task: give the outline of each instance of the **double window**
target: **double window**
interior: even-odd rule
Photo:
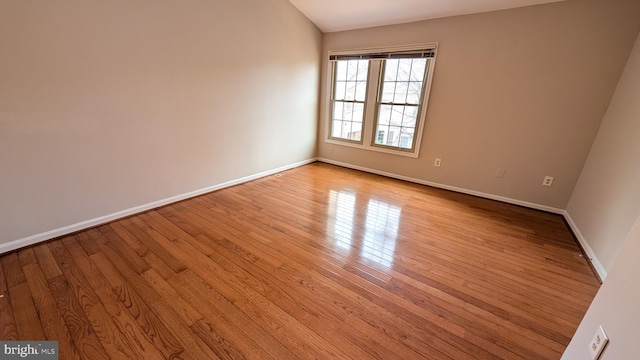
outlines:
[[[387,51],[376,50],[364,52],[330,52],[330,60],[332,77],[330,118],[327,141],[374,150],[417,157],[426,110],[428,95],[433,70],[436,45],[431,45],[418,48]]]

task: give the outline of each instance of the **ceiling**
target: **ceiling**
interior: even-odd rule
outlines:
[[[331,32],[402,23],[421,20],[476,13],[541,4],[566,0],[288,0],[320,28],[321,32]]]

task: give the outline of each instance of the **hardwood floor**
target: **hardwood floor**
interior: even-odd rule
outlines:
[[[0,340],[59,340],[60,359],[421,359],[559,359],[600,285],[560,216],[322,164],[315,163],[151,211],[0,256]]]

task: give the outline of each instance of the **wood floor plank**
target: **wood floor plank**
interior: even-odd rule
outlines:
[[[122,219],[52,241],[0,255],[0,340],[58,339],[64,358],[79,359],[336,359],[504,359],[508,360],[559,359],[598,289],[598,281],[562,216],[328,165],[314,163]]]
[[[166,324],[170,324],[170,328],[176,339],[185,352],[180,353],[179,357],[185,359],[215,359],[216,357],[207,343],[197,336],[193,336],[193,325],[189,325],[181,320],[175,309],[164,299],[161,299],[149,305],[150,307],[158,316],[159,320]],[[201,321],[201,316],[196,322]]]
[[[160,359],[164,358],[160,352],[156,350],[152,343],[147,339],[146,334],[142,331],[141,326],[146,326],[145,322],[135,320],[126,310],[125,306],[116,301],[116,296],[109,283],[99,269],[93,262],[80,244],[73,238],[65,238],[63,243],[86,278],[90,280],[91,291],[92,289],[100,300],[104,314],[110,318],[114,326],[114,332],[118,332],[122,335],[119,340],[122,344],[122,351],[127,353],[126,358],[143,359]],[[118,344],[115,349],[119,349]]]
[[[48,280],[49,287],[54,297],[62,315],[62,318],[67,327],[77,349],[82,358],[109,359],[99,339],[96,335],[91,325],[83,308],[73,294],[64,276],[59,276]]]
[[[83,232],[78,233],[75,237],[77,241],[87,254],[91,255],[100,252],[98,245],[104,243],[104,239],[101,234],[97,229],[93,228]]]
[[[96,294],[90,281],[77,263],[84,261],[82,257],[76,256],[69,251],[69,244],[76,244],[74,237],[67,237],[62,239],[61,243],[56,244],[54,252],[58,262],[60,262],[65,278],[69,284],[72,292],[82,309],[95,334],[106,353],[111,358],[133,358],[135,357],[127,343],[123,342],[124,335],[118,327],[114,326],[113,320],[104,307],[100,297]]]
[[[190,326],[202,318],[202,317],[194,307],[168,284],[155,270],[150,269],[142,274],[142,276],[157,293],[166,301],[172,304],[172,308],[176,311],[185,323]]]
[[[63,317],[49,288],[47,280],[38,264],[31,264],[23,267],[29,288],[33,298],[34,302],[46,339],[56,339],[58,342],[58,353],[60,358],[67,359],[80,359],[80,355],[76,348],[65,324],[58,320]]]
[[[12,305],[12,310],[14,311],[17,331],[19,339],[40,340],[45,339],[44,332],[34,304],[32,296],[27,282],[22,283],[9,288],[9,294]]]
[[[40,244],[33,247],[33,250],[36,257],[39,265],[44,275],[47,280],[57,276],[62,275],[62,271],[60,269],[47,244]]]
[[[178,273],[186,269],[185,264],[177,259],[171,252],[170,248],[168,249],[161,246],[155,241],[153,240],[152,236],[145,232],[145,229],[149,229],[149,226],[141,221],[139,217],[135,217],[127,219],[123,219],[122,222],[126,228],[126,230],[138,239],[143,242],[145,246],[173,272]],[[155,234],[152,231],[151,234]]]
[[[34,252],[32,248],[26,248],[18,251],[17,252],[20,263],[23,268],[28,265],[33,264],[37,262]]]
[[[26,281],[17,253],[14,252],[0,257],[0,263],[2,266],[5,278],[7,288],[22,284]]]
[[[135,250],[128,246],[128,243],[121,238],[109,225],[104,225],[97,228],[108,242],[106,245],[110,246],[137,274],[141,274],[150,268],[148,263],[141,257],[137,254]]]
[[[128,246],[140,256],[143,257],[149,252],[148,248],[143,244],[143,240],[130,233],[130,232],[124,224],[130,220],[125,218],[108,224],[108,225],[122,240],[126,242]]]
[[[214,329],[208,325],[209,323],[223,321],[228,328],[233,328],[234,324],[238,327],[241,333],[257,342],[261,347],[277,358],[309,358],[313,354],[298,349],[298,347],[292,348],[287,348],[272,334],[262,327],[253,319],[239,308],[235,306],[233,302],[221,294],[199,277],[190,271],[185,271],[171,281],[174,286],[194,300],[208,322],[200,323],[200,336],[206,337],[217,336],[216,342],[221,341],[225,338],[212,333]],[[225,357],[235,350],[223,348],[217,350],[220,357]],[[289,341],[295,344],[297,340],[296,334],[291,334]],[[225,344],[229,344],[229,340],[225,340]]]
[[[148,284],[144,285],[140,293],[135,289],[135,286],[129,283],[126,276],[120,273],[119,266],[125,266],[123,260],[117,258],[116,254],[106,246],[101,246],[101,252],[89,256],[107,280],[112,288],[116,298],[126,310],[140,325],[146,336],[160,353],[167,358],[172,358],[180,355],[184,352],[184,348],[180,344],[168,327],[159,319],[157,314],[150,309],[147,302],[152,303],[159,300],[159,296]],[[132,269],[125,270],[125,274],[130,275],[133,273]],[[136,284],[140,285],[144,283],[137,279]],[[118,262],[118,266],[111,262],[112,259]],[[109,255],[104,255],[105,251],[109,252]]]
[[[292,353],[265,330],[260,327],[248,316],[235,306],[228,300],[214,289],[209,286],[202,280],[188,270],[170,280],[172,286],[193,301],[194,305],[209,322],[223,319],[229,329],[236,326],[240,332],[250,339],[275,358],[285,359],[294,357]],[[208,326],[201,329],[206,332],[210,332],[211,328],[207,329]],[[206,337],[210,334],[200,333]],[[216,351],[215,346],[211,346],[213,350]]]
[[[14,341],[18,339],[18,335],[14,316],[14,312],[12,308],[7,285],[2,267],[0,265],[0,340],[5,341]]]

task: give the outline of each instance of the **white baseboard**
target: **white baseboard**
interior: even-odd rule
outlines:
[[[36,234],[16,240],[0,244],[0,254],[4,253],[52,239],[96,226],[162,206],[204,194],[250,181],[317,161],[316,157],[306,160],[244,177],[197,190],[156,201],[92,219],[87,220],[41,233]]]
[[[318,161],[362,171],[419,184],[471,195],[498,201],[517,205],[538,210],[559,214],[564,214],[564,210],[557,208],[510,198],[457,187],[447,185],[423,180],[419,179],[386,172],[332,160],[324,158],[318,158]]]
[[[76,232],[159,207],[214,191],[240,184],[317,161],[389,177],[420,184],[503,202],[563,215],[580,244],[583,248],[601,279],[606,279],[607,271],[598,259],[572,218],[566,210],[476,191],[437,183],[386,172],[323,158],[313,158],[302,161],[215,185],[149,203],[73,224],[12,241],[0,244],[0,254],[4,253]]]
[[[580,244],[585,252],[589,260],[598,274],[601,281],[605,280],[608,274],[605,268],[599,260],[592,249],[589,245],[585,238],[580,231],[577,225],[573,220],[568,212],[563,210],[563,215],[577,239]]]

